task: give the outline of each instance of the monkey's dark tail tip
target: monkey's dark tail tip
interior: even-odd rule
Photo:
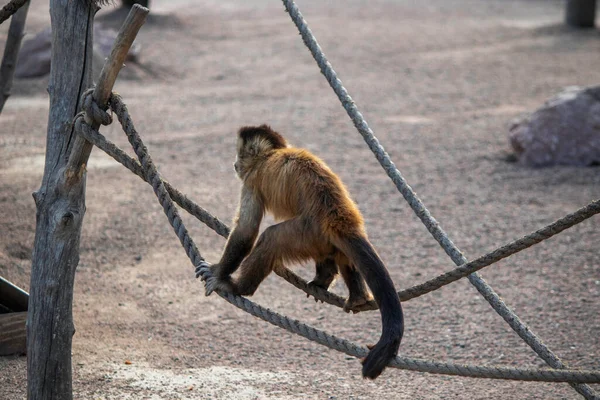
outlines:
[[[396,338],[385,342],[380,340],[371,350],[363,362],[362,374],[364,378],[375,379],[380,375],[389,363],[397,354],[401,339],[401,337]]]

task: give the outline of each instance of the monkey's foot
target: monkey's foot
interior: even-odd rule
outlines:
[[[206,280],[205,295],[209,296],[213,291],[218,290],[230,293],[235,293],[230,277],[224,278],[219,278],[212,276]]]
[[[324,290],[327,291],[331,283],[327,283],[316,279],[314,279],[309,282],[308,281],[308,286],[310,289],[319,288]],[[315,297],[315,302],[317,302],[320,300]],[[307,293],[307,299],[311,295]],[[322,299],[321,302],[323,302]]]
[[[366,304],[372,300],[371,296],[362,295],[360,296],[350,296],[345,302],[343,308],[344,311],[348,313],[351,311],[354,313],[358,313],[359,311],[355,309]]]

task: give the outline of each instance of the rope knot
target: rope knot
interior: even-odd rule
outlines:
[[[81,108],[89,118],[92,121],[101,125],[108,125],[112,122],[112,118],[110,114],[99,106],[96,101],[93,97],[93,88],[90,88],[83,93],[81,99]]]

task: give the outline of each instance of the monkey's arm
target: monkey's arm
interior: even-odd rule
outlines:
[[[243,186],[241,192],[240,201],[236,217],[234,221],[234,227],[229,236],[223,253],[219,262],[211,267],[213,276],[220,280],[226,280],[229,276],[235,272],[243,260],[251,250],[257,237],[259,231],[259,227],[264,214],[264,206],[261,200],[249,189]]]

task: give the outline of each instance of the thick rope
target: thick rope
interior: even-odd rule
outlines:
[[[415,213],[455,264],[459,266],[468,262],[462,253],[443,230],[402,176],[375,136],[340,80],[325,56],[303,17],[293,0],[282,0],[286,10],[297,27],[304,42],[316,61],[321,71],[336,94],[357,129],[386,172]],[[496,292],[476,272],[467,277],[484,298],[489,302],[492,307],[531,348],[547,363],[554,368],[565,368],[566,366],[542,341],[504,302]],[[572,385],[577,392],[589,399],[598,397],[589,386],[578,386]]]
[[[422,283],[398,292],[400,300],[404,302],[423,295],[449,284],[485,267],[489,266],[497,261],[521,251],[555,235],[595,215],[600,213],[600,200],[596,200],[584,207],[536,231],[492,251],[466,264],[462,264],[454,269]],[[228,226],[171,185],[167,181],[163,181],[171,198],[181,207],[224,238],[228,237],[230,230]],[[78,128],[81,135],[100,149],[105,152],[142,179],[146,180],[140,163],[131,157],[97,131],[90,130],[83,126]],[[329,304],[343,308],[345,299],[333,293],[314,286],[309,286],[307,281],[286,268],[279,268],[275,272],[296,287],[319,300]],[[361,311],[376,310],[377,306],[375,302],[370,302],[353,310],[357,312]]]
[[[87,140],[109,155],[118,162],[143,180],[148,182],[144,174],[142,167],[139,162],[131,157],[100,133],[92,129],[79,118],[76,118],[75,123],[79,133]],[[164,185],[170,196],[178,205],[202,222],[221,236],[227,238],[230,231],[229,227],[209,212],[191,200],[168,182],[163,180]]]
[[[211,278],[209,265],[205,262],[187,231],[163,182],[130,118],[127,108],[118,95],[113,94],[109,101],[109,106],[116,114],[139,160],[144,177],[151,185],[171,225],[193,264],[204,280]],[[600,383],[600,371],[570,370],[553,370],[547,369],[533,370],[497,367],[484,367],[435,362],[401,357],[396,357],[390,365],[392,367],[433,373],[477,377],[558,382],[581,382]],[[216,292],[224,299],[249,313],[275,325],[336,350],[358,357],[367,356],[368,350],[346,340],[341,339],[260,306],[245,298],[226,293]],[[75,127],[78,132],[93,136],[95,131],[85,122],[84,116],[80,112],[75,121]],[[92,96],[92,91],[88,90],[82,96]]]
[[[6,4],[0,11],[0,24],[9,18],[21,8],[28,0],[13,0]]]
[[[400,369],[438,374],[494,379],[503,379],[527,381],[560,382],[579,382],[596,383],[600,378],[600,371],[540,369],[528,369],[510,368],[493,366],[487,367],[446,363],[403,357],[395,357],[388,366]],[[239,308],[265,321],[333,349],[355,357],[362,358],[367,356],[368,350],[344,339],[334,336],[293,319],[288,318],[254,303],[243,297],[226,294],[221,296]]]

